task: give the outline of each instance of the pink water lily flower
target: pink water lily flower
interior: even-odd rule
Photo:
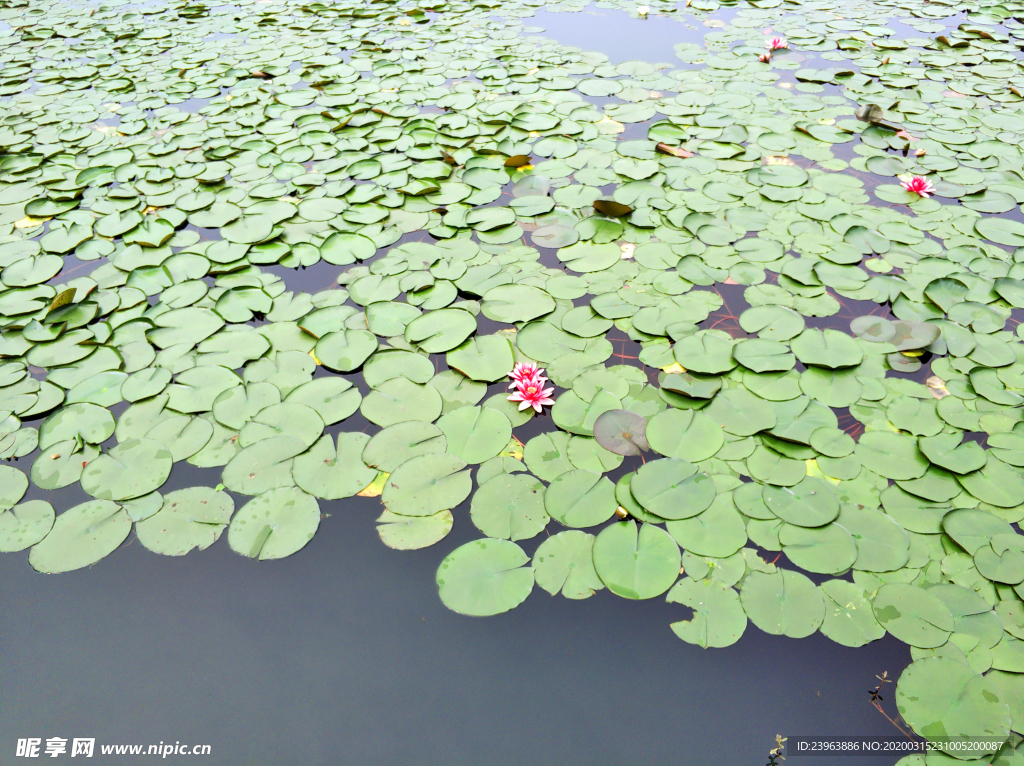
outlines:
[[[771,53],[764,53],[759,55],[759,61],[762,63],[766,63],[770,62],[771,58]]]
[[[780,49],[784,49],[788,48],[788,43],[785,38],[775,37],[766,42],[766,46],[772,51]]]
[[[901,186],[908,191],[927,198],[931,194],[935,193],[935,189],[929,180],[921,176],[913,176],[910,180],[901,182]]]
[[[509,384],[509,388],[519,385],[523,382],[539,378],[543,381],[548,379],[542,376],[543,368],[538,368],[537,365],[531,362],[517,363],[512,371],[507,374],[512,378],[513,382]]]
[[[541,412],[544,405],[554,405],[554,400],[550,398],[555,388],[544,388],[543,383],[547,379],[538,377],[533,379],[526,380],[519,384],[517,391],[508,397],[508,401],[520,401],[519,410],[524,410],[532,406],[537,413]]]

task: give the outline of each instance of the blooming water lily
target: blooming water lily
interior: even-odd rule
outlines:
[[[554,391],[553,387],[544,388],[544,384],[549,380],[541,374],[544,370],[531,363],[518,363],[508,375],[514,379],[510,387],[516,387],[516,391],[508,397],[509,401],[520,402],[519,411],[524,410],[532,406],[536,412],[541,412],[544,405],[553,405],[555,401],[549,397]]]
[[[913,176],[910,180],[901,182],[901,186],[908,191],[923,197],[927,197],[935,193],[935,189],[929,180],[921,176]]]

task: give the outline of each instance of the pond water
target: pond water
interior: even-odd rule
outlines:
[[[678,605],[628,602],[605,594],[569,606],[543,594],[505,616],[469,619],[448,611],[435,596],[436,552],[387,551],[373,531],[374,511],[359,503],[324,503],[325,518],[317,535],[301,553],[278,562],[254,563],[231,552],[223,540],[201,554],[178,559],[155,556],[137,544],[127,545],[88,571],[46,577],[9,558],[0,559],[4,608],[0,620],[8,652],[2,676],[6,707],[0,741],[6,748],[25,736],[95,737],[100,744],[180,742],[212,745],[211,763],[243,766],[254,763],[363,764],[431,763],[478,764],[483,753],[490,763],[716,762],[763,763],[776,735],[899,735],[869,703],[866,691],[883,670],[894,678],[910,660],[906,646],[889,637],[859,650],[837,647],[821,635],[799,641],[751,630],[741,643],[719,651],[682,644],[666,626],[681,615]],[[452,548],[474,537],[461,507],[449,542]],[[187,487],[210,479],[193,469],[172,478]],[[131,762],[96,754],[97,765]],[[828,758],[803,757],[808,766],[832,762]],[[893,758],[867,758],[857,763],[890,764]],[[199,759],[169,756],[169,764]],[[64,497],[69,506],[85,498]]]
[[[633,3],[298,3],[270,0],[235,6],[146,2],[64,5],[31,0],[0,15],[0,262],[0,458],[0,631],[7,650],[0,671],[0,762],[19,762],[25,738],[96,738],[95,764],[145,762],[98,751],[102,745],[210,745],[209,764],[775,763],[776,737],[874,736],[915,743],[942,731],[1015,764],[1024,732],[1024,240],[1024,4],[967,7],[923,2],[656,2],[644,16]],[[555,401],[521,413],[507,399],[513,361],[545,367]],[[924,766],[924,758],[880,755],[857,764]],[[833,764],[834,756],[801,755],[797,764]]]

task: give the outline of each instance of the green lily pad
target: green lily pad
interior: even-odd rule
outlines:
[[[837,518],[840,508],[839,501],[834,491],[828,483],[817,477],[808,476],[792,487],[763,486],[762,497],[765,505],[775,516],[792,525],[809,528],[822,527]]]
[[[914,662],[901,674],[895,693],[897,708],[904,719],[918,734],[933,742],[933,747],[954,757],[962,757],[965,742],[989,740],[996,744],[990,747],[974,746],[972,754],[985,755],[994,753],[1010,733],[1011,717],[1007,702],[997,685],[959,661],[944,657],[928,657]]]
[[[450,411],[438,420],[437,426],[444,434],[447,444],[446,451],[469,464],[478,464],[498,455],[508,442],[512,434],[512,427],[507,417],[499,411],[488,407],[466,406]]]
[[[136,524],[136,533],[143,546],[154,552],[171,556],[181,556],[194,549],[203,550],[213,544],[227,527],[234,511],[234,503],[227,493],[203,486],[174,491],[164,496],[161,508],[154,514]]]
[[[545,508],[550,516],[566,526],[578,528],[595,526],[608,520],[614,513],[617,506],[614,493],[614,486],[608,478],[586,470],[576,469],[565,472],[552,480],[545,492]]]
[[[858,365],[863,359],[863,353],[853,338],[836,330],[806,329],[791,341],[791,349],[798,359],[806,365],[814,365],[834,369]]]
[[[362,459],[368,466],[390,473],[413,457],[426,454],[446,452],[446,441],[443,432],[436,426],[430,423],[421,421],[406,421],[385,427],[370,438],[363,450]]]
[[[0,466],[0,511],[7,511],[16,505],[23,497],[29,486],[29,480],[23,472],[11,466]]]
[[[549,520],[544,504],[544,485],[529,475],[523,474],[499,474],[482,484],[474,494],[470,511],[473,522],[486,536],[501,539],[519,540],[532,538],[542,531]]]
[[[326,334],[318,340],[313,352],[318,360],[322,362],[327,368],[339,372],[350,372],[359,368],[376,350],[378,346],[377,338],[372,333],[362,330],[345,330]]]
[[[142,496],[161,487],[170,475],[173,462],[172,454],[162,443],[149,439],[129,439],[120,443],[88,464],[81,476],[82,488],[90,495],[99,499],[123,501]]]
[[[531,593],[534,583],[534,570],[524,566],[530,559],[517,544],[509,541],[485,538],[464,544],[446,557],[439,566],[436,577],[441,600],[452,611],[471,616],[487,616],[509,611],[523,602]]]
[[[839,524],[832,524],[810,528],[785,523],[779,532],[779,540],[784,554],[796,565],[806,571],[827,574],[840,574],[849,570],[857,559],[857,547],[851,534]]]
[[[313,538],[319,526],[321,515],[317,499],[294,486],[273,488],[260,494],[240,508],[231,520],[228,530],[228,544],[235,552],[253,559],[268,560],[283,558],[299,551]]]
[[[679,577],[681,555],[678,546],[667,533],[654,525],[644,524],[638,529],[635,521],[624,521],[606,527],[597,537],[594,543],[593,556],[595,569],[600,579],[611,592],[622,597],[632,599],[648,599],[665,593]]]
[[[759,628],[770,634],[800,638],[808,636],[822,625],[825,614],[825,607],[821,591],[805,576],[797,572],[779,569],[773,572],[753,571],[744,581],[740,591],[741,602],[748,617]]]
[[[229,490],[252,496],[263,494],[273,489],[291,486],[295,483],[292,476],[293,458],[306,450],[307,446],[302,440],[286,435],[282,435],[261,440],[239,451],[233,455],[225,466],[222,475],[222,482]]]
[[[416,344],[428,353],[441,353],[450,351],[464,342],[477,329],[476,318],[468,312],[457,309],[438,309],[421,315],[410,322],[406,327],[404,335],[407,342]]]
[[[108,500],[93,500],[74,507],[59,515],[48,534],[29,551],[29,563],[37,571],[50,574],[71,571],[92,565],[112,552],[126,539],[132,528],[132,521],[122,507]]]
[[[318,499],[335,500],[354,496],[369,485],[377,475],[377,470],[364,464],[362,456],[371,438],[363,433],[342,432],[338,434],[336,443],[329,434],[325,434],[306,452],[296,457],[292,467],[292,474],[297,486]]]
[[[919,449],[915,439],[909,436],[888,432],[871,431],[862,435],[858,442],[855,453],[864,466],[878,474],[896,480],[906,480],[919,478],[924,475],[929,466],[929,462]]]
[[[472,486],[469,471],[463,471],[467,464],[454,455],[440,453],[415,456],[405,462],[393,471],[385,484],[382,500],[387,509],[397,514],[407,516],[427,516],[456,506],[469,496]]]
[[[382,542],[390,548],[401,550],[416,550],[436,544],[450,532],[454,522],[453,516],[449,510],[443,510],[430,516],[418,517],[401,516],[385,510],[377,520],[377,530]]]
[[[532,562],[537,585],[554,596],[560,592],[566,598],[577,600],[587,598],[605,586],[594,569],[593,558],[594,536],[578,530],[568,530],[546,538],[537,549]]]
[[[30,500],[14,506],[0,513],[0,552],[17,552],[35,545],[45,538],[53,526],[55,518],[54,508],[48,502],[41,500]]]
[[[820,629],[822,633],[843,646],[857,647],[865,645],[884,636],[885,631],[878,623],[873,614],[867,592],[859,585],[842,580],[830,580],[823,583],[820,588],[825,604],[825,615]]]
[[[700,473],[687,461],[675,458],[665,458],[646,463],[637,473],[630,485],[633,496],[645,509],[662,518],[673,520],[689,518],[705,511],[713,502],[716,492],[714,483],[706,473]]]
[[[505,377],[513,369],[514,359],[511,343],[506,339],[497,335],[476,336],[448,352],[446,360],[450,368],[457,370],[470,379],[478,381],[493,382]]]
[[[510,324],[529,321],[544,316],[555,309],[555,301],[549,294],[538,288],[527,285],[518,284],[493,287],[484,294],[480,311],[489,319]]]
[[[940,600],[922,588],[903,583],[889,583],[879,588],[872,601],[872,608],[879,624],[898,639],[918,648],[934,648],[945,644],[954,628],[954,620],[947,606]]]
[[[742,637],[747,625],[747,618],[740,601],[739,594],[731,587],[713,579],[695,580],[685,577],[673,586],[666,598],[669,603],[680,603],[695,610],[691,619],[672,623],[671,627],[677,636],[686,642],[706,648],[710,647],[719,648],[732,645]]]

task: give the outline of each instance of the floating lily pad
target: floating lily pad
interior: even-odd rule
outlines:
[[[603,412],[595,421],[593,428],[594,437],[601,446],[617,454],[626,456],[637,455],[650,448],[646,436],[646,430],[648,423],[646,419],[627,410],[611,410]]]
[[[606,587],[615,594],[630,599],[646,599],[655,597],[667,591],[679,576],[680,558],[679,547],[666,532],[653,525],[643,524],[638,528],[634,521],[624,521],[606,527],[597,537],[594,543],[593,555],[595,570]]]
[[[577,600],[587,598],[604,587],[594,567],[593,554],[594,536],[580,531],[568,530],[549,537],[538,547],[532,562],[537,584],[553,596],[560,592],[566,598]]]
[[[321,515],[317,500],[297,487],[277,487],[259,495],[239,509],[232,519],[228,531],[228,543],[235,552],[253,559],[266,560],[278,559],[294,554],[310,541],[318,529]]]
[[[512,434],[512,427],[507,417],[497,410],[488,407],[468,406],[455,409],[441,417],[436,425],[444,434],[447,446],[445,451],[470,464],[478,464],[498,455],[508,442]]]
[[[682,604],[693,609],[694,613],[691,619],[672,623],[671,627],[678,637],[687,642],[704,648],[729,646],[737,642],[745,631],[747,619],[736,590],[723,583],[710,579],[695,580],[686,577],[674,585],[667,595],[668,602]]]
[[[29,551],[29,563],[37,571],[50,574],[66,572],[92,565],[112,552],[126,539],[132,528],[132,521],[126,512],[116,503],[102,499],[87,502],[76,506],[59,515],[48,534]]]
[[[295,458],[292,468],[292,474],[298,487],[315,497],[327,500],[337,500],[355,495],[371,483],[377,475],[377,470],[364,464],[362,457],[370,439],[366,434],[341,432],[337,436],[337,442],[329,435],[325,434],[306,452]]]
[[[951,613],[944,603],[923,589],[910,584],[890,583],[879,588],[872,601],[872,607],[876,618],[881,626],[905,643],[922,648],[933,648],[945,644],[954,628],[954,621]]]
[[[872,612],[868,594],[862,587],[844,580],[830,580],[819,586],[825,602],[825,615],[820,629],[822,633],[841,645],[853,647],[862,646],[880,638],[885,634],[885,630],[879,625]]]
[[[363,449],[362,460],[369,466],[391,473],[400,465],[415,456],[433,453],[443,453],[446,449],[446,442],[443,432],[435,425],[421,421],[406,421],[383,428],[372,437]]]
[[[0,513],[0,552],[16,552],[35,545],[45,538],[53,526],[55,518],[54,508],[48,502],[41,500],[28,500]]]
[[[808,636],[820,627],[825,617],[825,607],[820,590],[804,575],[790,570],[779,570],[772,572],[753,571],[745,580],[740,590],[741,603],[747,615],[756,626],[767,633],[799,638]]]
[[[203,550],[215,542],[227,527],[234,511],[234,503],[227,493],[204,487],[196,487],[172,492],[164,496],[162,505],[156,513],[137,523],[136,532],[140,542],[148,549],[164,555],[181,556],[194,549]]]
[[[552,480],[545,492],[545,508],[550,516],[566,526],[579,528],[595,526],[608,520],[614,513],[617,506],[614,494],[614,485],[605,477],[587,470],[576,469],[565,472]]]
[[[897,708],[904,719],[918,734],[932,741],[934,747],[955,757],[962,753],[964,743],[986,739],[1001,744],[1009,734],[1011,719],[1009,707],[998,687],[963,663],[944,657],[930,657],[914,661],[900,676],[895,693]],[[999,748],[996,744],[990,747],[975,747],[976,754],[990,754]]]
[[[437,571],[437,583],[441,600],[449,609],[465,615],[482,616],[498,614],[516,607],[528,597],[534,585],[534,570],[524,566],[530,559],[517,544],[509,541],[485,538],[465,544],[454,551],[443,560]]]
[[[29,485],[28,479],[22,471],[10,466],[0,466],[0,511],[7,511],[16,505],[24,495]]]
[[[463,471],[467,464],[454,455],[440,453],[420,455],[412,458],[402,464],[392,472],[385,485],[382,500],[388,510],[403,516],[427,516],[456,506],[469,496],[472,486],[469,471]]]
[[[714,483],[706,473],[700,473],[687,461],[674,458],[665,458],[647,463],[639,470],[630,485],[633,496],[645,509],[662,518],[671,520],[689,518],[703,512],[711,505],[716,493]]]
[[[499,474],[482,484],[473,497],[470,512],[474,524],[488,537],[515,540],[529,539],[542,532],[549,519],[544,504],[544,485],[529,475],[523,474]]]
[[[172,454],[162,443],[149,439],[129,439],[114,447],[88,464],[82,474],[82,487],[88,494],[99,499],[123,501],[142,496],[162,486],[170,474],[173,462]]]

